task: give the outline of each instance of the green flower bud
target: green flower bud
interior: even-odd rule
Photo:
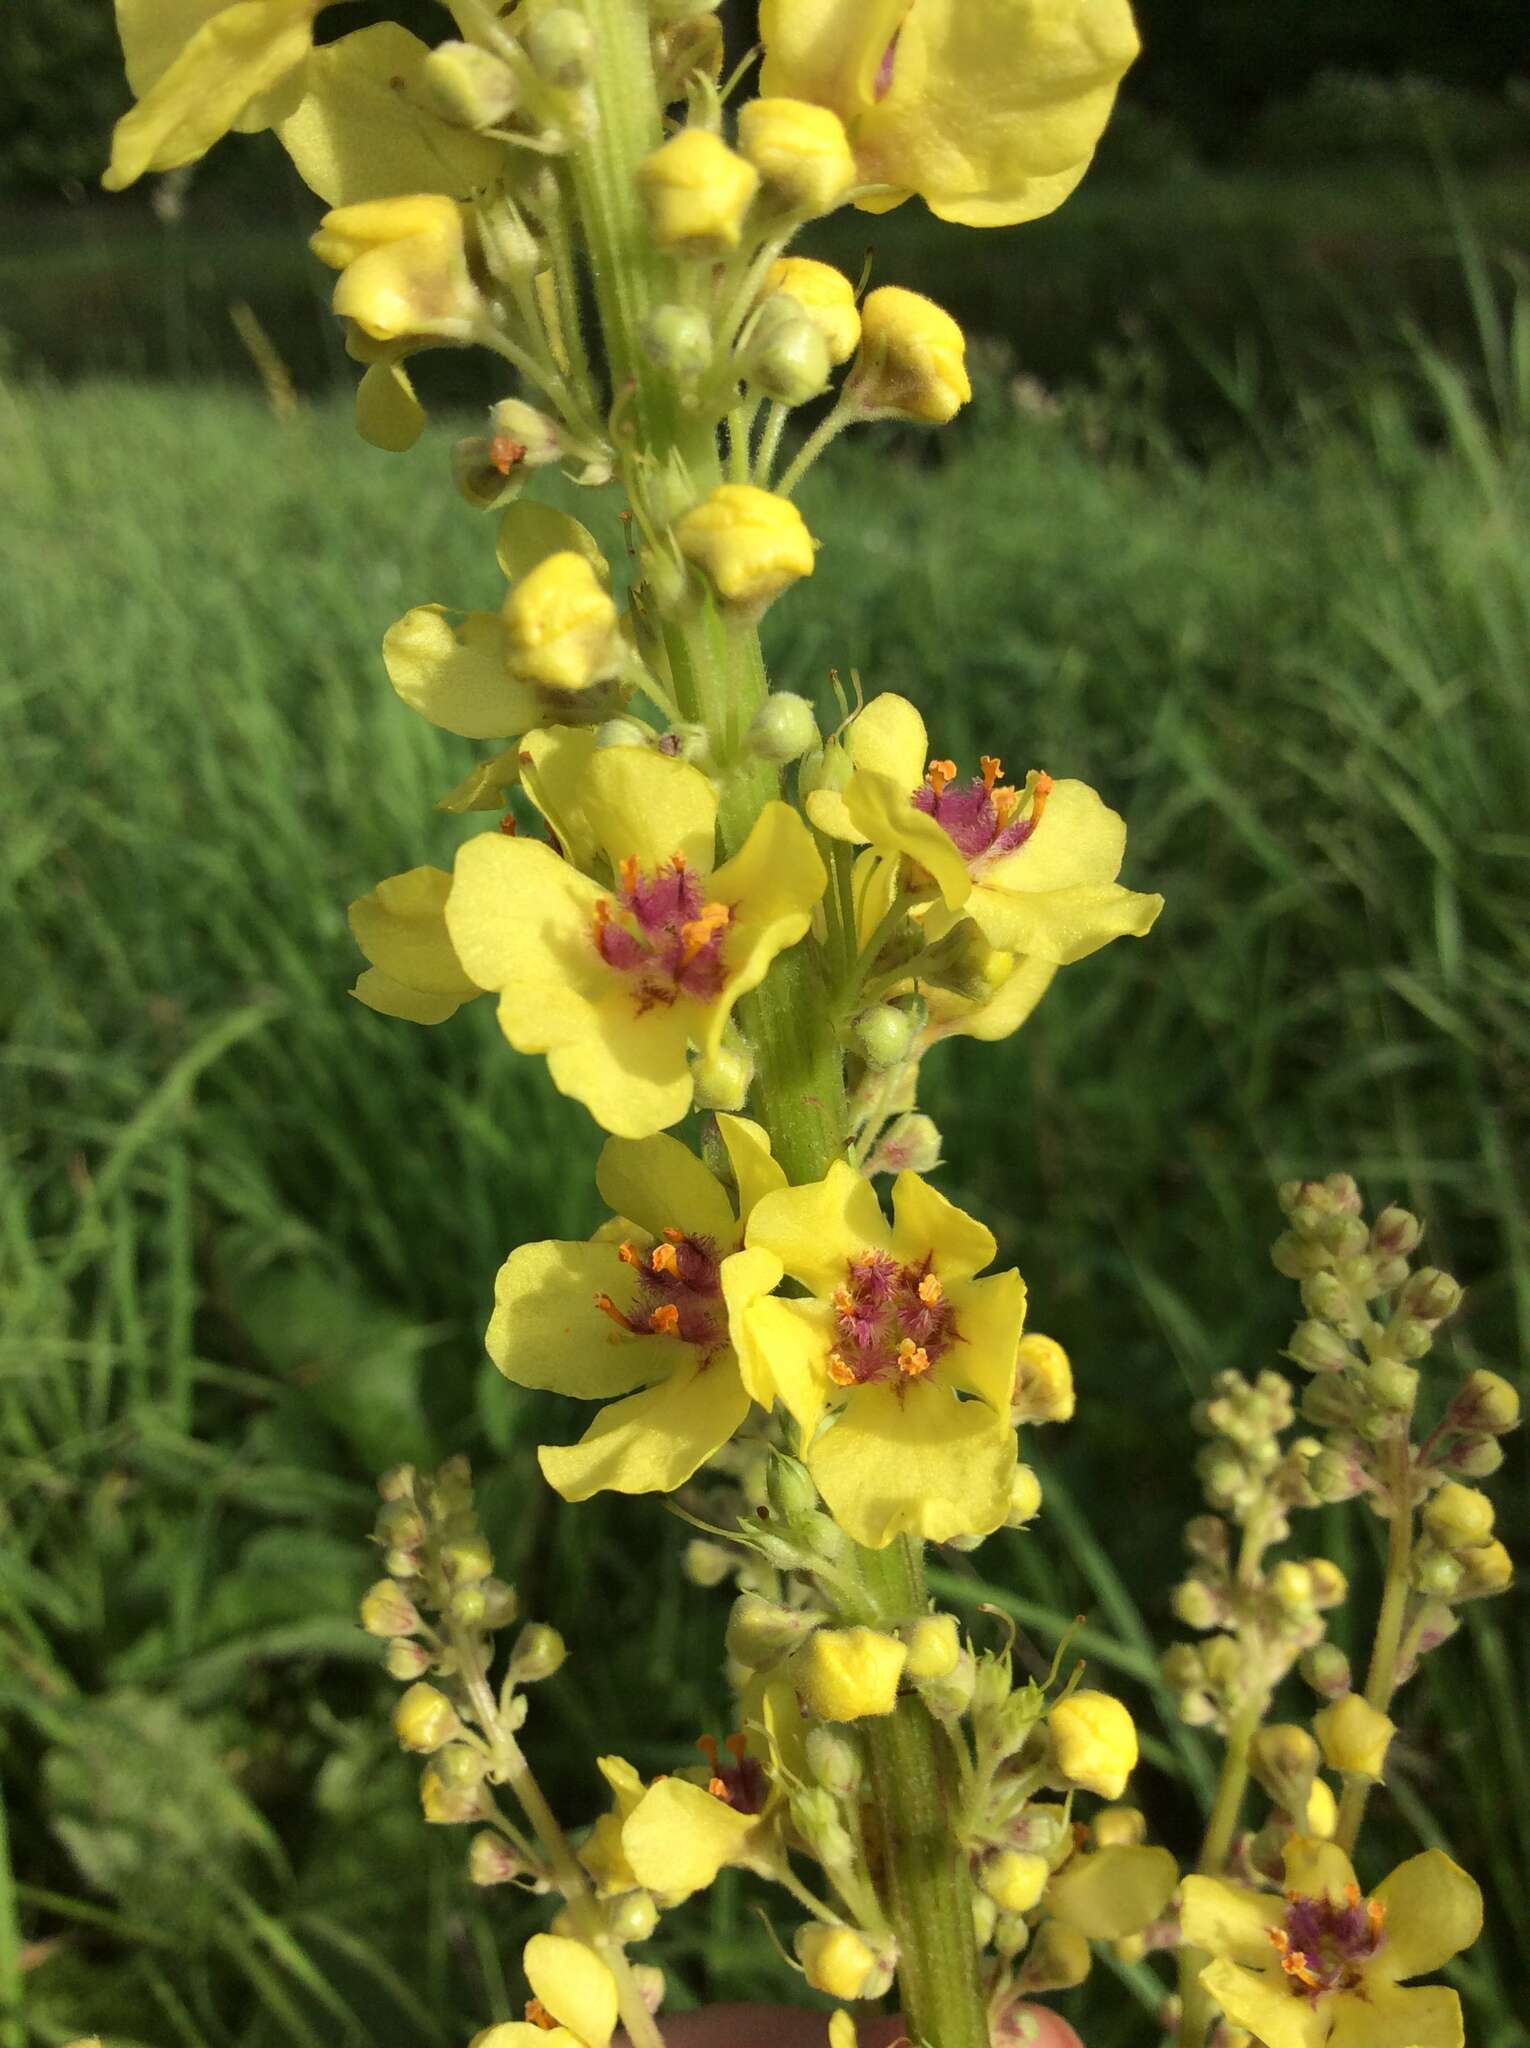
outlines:
[[[449,1582],[458,1587],[475,1586],[492,1574],[493,1556],[486,1539],[480,1534],[473,1532],[443,1544],[440,1555],[443,1569]]]
[[[798,790],[802,798],[822,790],[841,794],[849,783],[854,772],[854,765],[846,748],[838,739],[831,739],[821,747],[811,750],[804,758],[798,772]]]
[[[451,40],[434,48],[425,59],[422,78],[441,118],[457,126],[479,131],[500,125],[518,104],[519,92],[514,72],[501,59],[473,45]]]
[[[755,1074],[755,1062],[752,1054],[744,1047],[724,1044],[696,1058],[691,1069],[695,1102],[698,1108],[736,1115],[745,1108]]]
[[[1457,1595],[1463,1576],[1463,1569],[1460,1562],[1446,1552],[1421,1547],[1414,1555],[1410,1574],[1411,1582],[1418,1591],[1432,1598],[1448,1601]]]
[[[660,1914],[653,1898],[648,1892],[639,1890],[626,1893],[611,1901],[606,1908],[607,1923],[613,1938],[624,1946],[647,1941],[657,1929]]]
[[[417,1477],[416,1468],[409,1464],[401,1464],[388,1470],[378,1479],[378,1491],[384,1502],[412,1501]]]
[[[782,764],[798,759],[819,744],[819,731],[812,705],[802,696],[788,692],[772,692],[755,715],[746,737],[746,749],[757,758]]]
[[[568,1654],[564,1640],[556,1629],[544,1624],[530,1623],[522,1629],[512,1649],[509,1666],[509,1674],[515,1683],[521,1685],[533,1684],[551,1677],[563,1666]]]
[[[1304,1370],[1315,1373],[1339,1372],[1355,1362],[1352,1350],[1325,1322],[1310,1320],[1296,1326],[1286,1355]]]
[[[743,366],[749,384],[767,396],[789,406],[800,406],[821,395],[828,386],[831,368],[829,345],[821,328],[793,301],[779,294],[762,308],[759,325]],[[779,316],[769,316],[773,305],[785,309]]]
[[[899,1117],[883,1134],[868,1165],[872,1174],[895,1174],[906,1171],[929,1175],[941,1164],[943,1136],[930,1116],[915,1112]]]
[[[1478,1370],[1472,1372],[1451,1404],[1447,1420],[1452,1428],[1465,1432],[1495,1434],[1507,1433],[1518,1426],[1521,1413],[1520,1395],[1507,1379],[1491,1371]]]
[[[1369,1368],[1365,1375],[1365,1390],[1374,1403],[1389,1414],[1407,1414],[1413,1409],[1417,1398],[1420,1376],[1415,1368],[1398,1362],[1383,1360]]]
[[[419,1789],[422,1810],[427,1823],[435,1825],[452,1825],[465,1823],[479,1817],[481,1809],[481,1790],[479,1786],[455,1786],[446,1781],[436,1763],[432,1762],[422,1772]]]
[[[1307,1566],[1312,1587],[1312,1604],[1320,1610],[1325,1611],[1343,1603],[1347,1599],[1349,1588],[1347,1577],[1341,1569],[1331,1561],[1323,1558],[1312,1558]]]
[[[464,1743],[452,1743],[438,1753],[434,1766],[442,1783],[454,1790],[470,1789],[479,1785],[486,1774],[488,1766],[487,1760],[480,1751]]]
[[[1300,1405],[1302,1417],[1319,1428],[1349,1428],[1363,1409],[1363,1401],[1358,1398],[1357,1390],[1347,1376],[1324,1375],[1313,1379],[1303,1390]]]
[[[1456,1280],[1439,1269],[1425,1267],[1415,1273],[1402,1292],[1402,1304],[1405,1312],[1424,1321],[1437,1323],[1451,1317],[1459,1308],[1464,1292]]]
[[[709,323],[699,311],[677,304],[665,304],[656,308],[645,322],[642,334],[643,347],[652,362],[681,386],[694,385],[711,369],[714,355],[714,341]]]
[[[1453,1448],[1447,1461],[1451,1469],[1467,1478],[1478,1479],[1488,1477],[1500,1469],[1504,1460],[1504,1452],[1501,1444],[1491,1437],[1464,1440]]]
[[[1305,1476],[1309,1486],[1320,1502],[1332,1504],[1352,1499],[1363,1489],[1364,1477],[1357,1463],[1332,1448],[1326,1448],[1318,1453],[1307,1466]]]
[[[1308,1685],[1324,1699],[1338,1699],[1351,1689],[1351,1672],[1349,1659],[1336,1644],[1326,1642],[1316,1645],[1302,1657],[1299,1668]]]
[[[1401,1207],[1391,1206],[1382,1211],[1376,1219],[1371,1232],[1371,1246],[1380,1256],[1387,1259],[1406,1258],[1418,1247],[1423,1235],[1423,1225],[1416,1216]]]
[[[1349,1290],[1331,1269],[1326,1269],[1302,1279],[1301,1290],[1302,1302],[1312,1317],[1333,1323],[1346,1315],[1350,1307]]]
[[[525,31],[523,41],[528,56],[539,77],[559,90],[576,90],[590,79],[595,49],[593,34],[583,15],[571,8],[554,8],[536,16]]]
[[[928,1710],[938,1719],[949,1721],[960,1719],[972,1706],[977,1674],[977,1663],[970,1651],[964,1649],[952,1670],[940,1679],[922,1681],[918,1689]]]
[[[765,1669],[795,1651],[810,1633],[829,1619],[824,1611],[792,1608],[747,1592],[735,1601],[725,1633],[728,1653],[751,1670]]]
[[[1011,1959],[1023,1953],[1029,1944],[1031,1932],[1028,1922],[1020,1915],[998,1913],[991,1938],[991,1944],[1002,1958]]]
[[[1256,1780],[1276,1804],[1289,1814],[1304,1814],[1320,1760],[1317,1743],[1306,1729],[1295,1724],[1272,1724],[1257,1732],[1250,1747],[1250,1767]]]
[[[1300,1281],[1307,1276],[1327,1268],[1328,1260],[1323,1248],[1293,1231],[1282,1234],[1271,1247],[1271,1257],[1277,1271],[1287,1278]]]
[[[1433,1325],[1416,1317],[1398,1315],[1386,1328],[1383,1341],[1386,1350],[1402,1360],[1421,1360],[1429,1354],[1433,1347]]]
[[[471,1882],[483,1888],[510,1882],[529,1874],[523,1859],[498,1834],[485,1830],[474,1836],[469,1849],[468,1869]]]
[[[1343,1260],[1358,1256],[1369,1247],[1369,1233],[1358,1216],[1343,1215],[1330,1218],[1324,1224],[1318,1234],[1334,1259]]]
[[[766,1474],[767,1494],[772,1510],[778,1520],[789,1526],[818,1512],[820,1504],[817,1488],[804,1465],[784,1453],[772,1452]]]
[[[1268,1576],[1267,1589],[1276,1606],[1289,1615],[1313,1606],[1313,1583],[1311,1571],[1303,1564],[1294,1560],[1283,1560],[1276,1564]]]
[[[460,1586],[452,1593],[448,1605],[449,1614],[453,1621],[466,1628],[477,1628],[482,1624],[486,1609],[486,1603],[480,1587],[476,1585]]]
[[[810,1772],[818,1785],[837,1799],[848,1798],[858,1790],[863,1776],[863,1759],[858,1743],[841,1729],[819,1724],[809,1730],[805,1744],[806,1761]]]
[[[415,1633],[421,1625],[421,1618],[413,1603],[392,1579],[384,1579],[373,1585],[360,1603],[360,1618],[363,1629],[369,1634],[379,1638],[407,1637]]]
[[[1187,1691],[1198,1688],[1203,1682],[1205,1673],[1199,1647],[1186,1643],[1170,1645],[1162,1654],[1160,1666],[1165,1683],[1174,1691]]]
[[[379,1512],[374,1528],[375,1539],[387,1549],[413,1553],[424,1541],[426,1530],[424,1519],[413,1503],[401,1498],[390,1502]]]
[[[422,1645],[411,1641],[400,1639],[390,1643],[385,1660],[385,1667],[389,1675],[397,1681],[405,1683],[424,1676],[435,1662],[431,1652]]]
[[[980,1953],[988,1946],[994,1935],[998,1917],[998,1908],[994,1900],[985,1893],[979,1892],[973,1896],[972,1905],[975,1946]]]
[[[491,1633],[506,1626],[515,1619],[519,1608],[518,1596],[514,1587],[500,1579],[492,1577],[482,1582],[479,1588],[484,1604],[481,1616],[482,1626]]]
[[[1208,1584],[1202,1580],[1192,1577],[1182,1582],[1175,1588],[1171,1598],[1172,1612],[1187,1626],[1201,1631],[1215,1626],[1222,1612],[1221,1603]]]
[[[854,1023],[854,1040],[858,1050],[868,1066],[878,1071],[885,1071],[903,1064],[911,1052],[915,1034],[909,1019],[899,1009],[882,1003],[864,1012]]]

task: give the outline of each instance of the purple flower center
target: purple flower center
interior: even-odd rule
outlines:
[[[596,905],[592,939],[604,962],[630,978],[638,1015],[658,1006],[669,1007],[682,995],[706,1004],[718,997],[725,979],[723,944],[734,914],[730,906],[706,900],[701,880],[690,870],[683,856],[678,854],[645,877],[634,858],[621,863],[620,887],[613,898],[602,898]]]
[[[1002,764],[997,758],[984,756],[980,776],[958,787],[954,762],[931,761],[923,784],[911,794],[913,807],[939,824],[974,874],[1026,844],[1041,821],[1053,784],[1049,775],[1038,775],[1029,791],[1031,803],[1025,808],[1025,792],[1001,784]]]
[[[711,1356],[728,1342],[728,1319],[720,1282],[720,1256],[711,1241],[672,1230],[666,1230],[662,1241],[645,1254],[628,1241],[619,1246],[619,1256],[639,1277],[638,1293],[631,1308],[623,1310],[606,1294],[596,1295],[596,1305],[622,1329],[636,1335],[659,1334],[677,1337]]]
[[[745,1737],[736,1733],[727,1739],[725,1758],[713,1737],[702,1737],[697,1744],[710,1763],[712,1774],[708,1789],[711,1795],[742,1815],[754,1816],[763,1812],[769,1797],[769,1783],[762,1765],[747,1755]]]
[[[952,1309],[928,1255],[921,1262],[905,1265],[886,1252],[868,1251],[848,1261],[846,1283],[834,1294],[835,1333],[827,1370],[835,1384],[846,1388],[875,1383],[902,1384],[925,1376],[958,1338]]]
[[[1382,1945],[1385,1908],[1376,1902],[1363,1900],[1357,1885],[1350,1885],[1342,1904],[1327,1897],[1288,1893],[1288,1908],[1283,1925],[1270,1930],[1270,1936],[1294,1994],[1314,2000],[1324,1992],[1355,1990],[1363,1981],[1364,1967]]]

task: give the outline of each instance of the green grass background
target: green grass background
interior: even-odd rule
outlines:
[[[575,1654],[535,1702],[529,1744],[571,1820],[594,1814],[599,1750],[667,1769],[725,1712],[717,1666],[726,1600],[682,1582],[683,1529],[651,1502],[552,1510],[530,1451],[579,1417],[511,1390],[480,1358],[494,1268],[517,1239],[589,1228],[597,1133],[499,1040],[486,1004],[428,1035],[350,1004],[345,902],[397,868],[448,858],[461,829],[432,810],[467,751],[404,711],[380,672],[380,634],[412,602],[495,603],[491,534],[448,488],[449,421],[397,461],[360,447],[338,401],[279,422],[246,390],[15,378],[0,391],[0,972],[5,1024],[0,1182],[0,1682],[10,1859],[0,1859],[0,1991],[11,2041],[62,2042],[81,2032],[190,2047],[453,2042],[515,2008],[514,1949],[536,1912],[465,1884],[460,1833],[423,1827],[385,1721],[392,1690],[352,1620],[379,1466],[470,1448],[502,1565]],[[1133,1701],[1148,1740],[1140,1792],[1164,1838],[1190,1848],[1210,1750],[1163,1718],[1152,1667],[1193,1491],[1186,1409],[1215,1370],[1271,1363],[1296,1309],[1266,1257],[1279,1179],[1341,1167],[1432,1217],[1431,1252],[1470,1287],[1434,1384],[1479,1363],[1520,1376],[1530,1317],[1530,313],[1502,316],[1485,270],[1468,270],[1473,356],[1461,369],[1396,334],[1286,388],[1279,422],[1231,372],[1233,433],[1191,462],[1147,349],[1128,351],[1044,417],[1017,406],[998,362],[964,426],[939,443],[873,435],[836,453],[802,497],[823,549],[818,575],[767,622],[777,679],[823,700],[830,668],[915,696],[949,754],[993,751],[1092,780],[1130,820],[1129,882],[1169,898],[1157,932],[1067,972],[1021,1040],[932,1059],[927,1100],[947,1135],[949,1193],[985,1214],[1030,1281],[1034,1322],[1068,1343],[1083,1395],[1077,1423],[1033,1440],[1050,1504],[1038,1527],[948,1566],[949,1597],[1008,1606],[1043,1647],[1083,1614],[1086,1650]],[[1370,1870],[1418,1840],[1449,1842],[1494,1894],[1489,1934],[1458,1971],[1475,2043],[1521,2045],[1530,1866],[1524,1606],[1484,1606],[1406,1694],[1393,1793],[1378,1802]],[[791,1993],[741,1885],[725,1884],[665,1933],[675,1999]],[[1124,1988],[1104,1966],[1066,2005],[1096,2048],[1155,2038],[1142,1972]],[[1363,1516],[1329,1513],[1301,1532],[1355,1572],[1354,1649],[1362,1655],[1376,1544]],[[1495,1486],[1511,1538],[1526,1535],[1523,1441]]]

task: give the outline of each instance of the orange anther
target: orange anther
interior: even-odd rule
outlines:
[[[497,829],[501,835],[508,837],[516,836],[518,828],[514,812],[508,811],[499,818]]]
[[[943,1299],[943,1287],[936,1273],[930,1272],[921,1277],[917,1290],[919,1299],[927,1306],[934,1306]]]
[[[905,1338],[899,1346],[898,1361],[900,1374],[909,1378],[918,1378],[930,1370],[931,1362],[925,1349],[917,1345],[910,1339]]]
[[[491,438],[489,450],[489,464],[502,475],[507,476],[523,461],[527,453],[527,445],[506,434],[498,434]]]
[[[682,965],[689,965],[728,925],[731,919],[729,906],[719,903],[708,903],[698,918],[681,925]]]
[[[857,1383],[854,1372],[838,1352],[830,1352],[827,1361],[827,1372],[832,1382],[841,1387],[852,1387]]]
[[[664,1304],[654,1310],[649,1318],[651,1331],[673,1337],[679,1334],[680,1317],[679,1308],[672,1304]]]
[[[729,1797],[729,1789],[726,1783],[721,1777],[714,1775],[710,1779],[707,1787],[709,1795],[727,1804]]]
[[[715,1773],[719,1767],[718,1758],[718,1746],[715,1738],[709,1734],[704,1734],[697,1739],[696,1746],[712,1767]]]
[[[669,1243],[676,1245],[684,1242],[687,1234],[676,1226],[666,1226],[662,1234]]]
[[[688,865],[687,857],[682,851],[677,851],[671,856],[669,864],[672,871],[677,874],[686,872]]]
[[[955,762],[948,760],[933,760],[928,764],[926,780],[938,798],[942,794],[947,786],[956,778],[957,770]]]
[[[725,1746],[737,1762],[742,1762],[747,1752],[747,1738],[740,1732],[735,1732],[727,1738]]]
[[[595,904],[593,914],[595,929],[598,936],[611,922],[611,905],[608,898],[600,897]]]
[[[991,796],[996,784],[1003,775],[1002,759],[985,755],[981,757],[980,765],[985,788]]]
[[[672,1243],[665,1243],[656,1247],[650,1255],[649,1264],[651,1271],[655,1273],[666,1273],[678,1278],[678,1262],[676,1250]]]
[[[618,1247],[618,1256],[621,1261],[631,1267],[639,1269],[644,1265],[642,1255],[630,1241],[622,1241]]]
[[[595,1296],[595,1305],[598,1311],[609,1318],[625,1331],[631,1331],[631,1324],[629,1318],[617,1305],[608,1294],[600,1293]]]
[[[559,2023],[539,1999],[532,1998],[525,2007],[526,2022],[536,2028],[550,2032],[558,2029]]]
[[[1054,787],[1054,781],[1048,774],[1042,772],[1037,775],[1031,791],[1032,801],[1030,816],[1030,823],[1033,830],[1039,825]]]
[[[635,856],[627,856],[620,863],[620,871],[622,886],[625,893],[630,896],[636,892],[639,876],[639,864]]]

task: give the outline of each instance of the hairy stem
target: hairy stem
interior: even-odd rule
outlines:
[[[1384,1588],[1364,1698],[1377,1712],[1386,1713],[1395,1694],[1409,1592],[1414,1539],[1414,1510],[1411,1488],[1411,1415],[1400,1422],[1389,1459],[1388,1483],[1391,1507]],[[1353,1853],[1369,1800],[1371,1780],[1353,1774],[1346,1779],[1335,1840],[1348,1853]]]

